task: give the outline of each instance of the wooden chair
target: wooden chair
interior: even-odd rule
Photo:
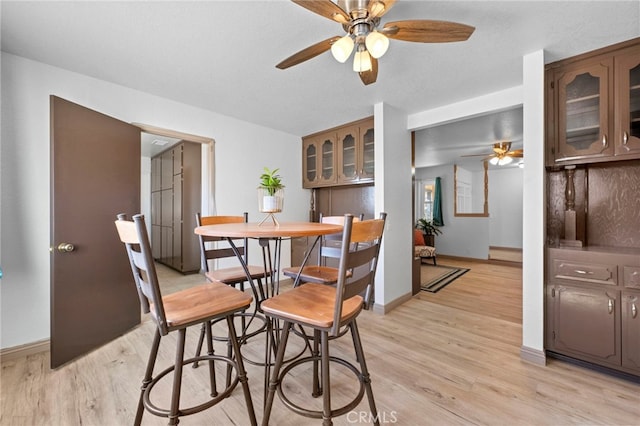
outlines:
[[[131,221],[126,220],[126,215],[120,214],[115,222],[121,241],[125,244],[143,312],[151,314],[156,326],[156,330],[143,381],[134,425],[140,425],[145,408],[154,415],[168,418],[170,425],[178,424],[179,417],[196,413],[211,407],[226,398],[240,382],[242,387],[250,421],[253,426],[257,423],[249,389],[248,382],[233,321],[234,314],[245,310],[252,301],[252,297],[222,283],[214,282],[192,287],[178,292],[163,296],[160,288],[143,215],[135,215]],[[196,361],[208,361],[211,386],[211,399],[197,406],[186,408],[180,408],[180,398],[183,366]],[[186,331],[189,326],[204,324],[207,336],[208,354],[184,360],[184,354]],[[233,351],[232,356],[225,357],[213,354],[213,346],[211,336],[211,321],[221,318],[226,319]],[[175,364],[153,376],[159,346],[161,338],[173,332],[178,332]],[[173,381],[170,408],[159,408],[151,402],[150,394],[154,386],[164,377],[173,371]],[[216,390],[214,361],[222,361],[235,370],[236,376],[221,393]]]
[[[226,246],[227,238],[210,237],[199,235],[201,258],[201,268],[207,280],[211,282],[220,282],[232,286],[239,286],[241,291],[244,291],[244,283],[248,281],[247,274],[242,266],[213,269],[210,262],[221,259],[230,258],[237,260],[237,256],[230,247]],[[262,286],[262,278],[266,279],[272,273],[262,266],[248,265],[247,238],[241,238],[243,245],[235,244],[245,263],[252,279]],[[199,213],[196,214],[196,226],[232,223],[248,223],[248,213],[245,212],[242,216],[203,216]],[[250,318],[249,325],[256,316],[256,312],[248,313],[241,313],[243,338],[251,337],[245,333],[248,325],[245,321],[246,316]],[[196,350],[196,356],[200,355],[205,336],[205,328],[203,324]],[[260,300],[256,290],[252,287],[255,300]],[[265,329],[265,324],[258,331],[254,331],[251,335]],[[217,247],[212,245],[220,243],[225,246]],[[216,338],[216,340],[226,340],[226,338]],[[194,363],[193,368],[197,367],[198,363]]]
[[[368,399],[372,418],[378,425],[378,417],[363,349],[356,322],[356,318],[366,306],[366,301],[373,299],[360,294],[370,295],[373,291],[376,268],[386,217],[383,212],[380,219],[355,222],[350,214],[345,217],[337,284],[334,287],[315,283],[305,283],[289,291],[268,299],[262,303],[262,310],[268,317],[283,321],[274,367],[270,378],[262,425],[268,425],[274,398],[276,392],[285,405],[297,413],[307,417],[323,419],[323,424],[328,425],[332,424],[332,418],[348,413],[358,405],[366,392]],[[288,399],[282,390],[283,380],[289,371],[303,362],[321,362],[321,387],[320,392],[323,396],[323,411],[312,410],[299,406]],[[345,406],[335,409],[331,407],[330,361],[342,364],[355,373],[360,382],[360,390],[354,399]],[[309,357],[298,359],[288,364],[283,369],[283,361],[290,330],[297,325],[313,328],[315,338],[320,339],[321,347],[320,354],[313,354]],[[338,336],[343,336],[347,331],[351,333],[359,369],[348,361],[337,357],[334,351],[329,357],[329,341]],[[353,271],[352,277],[346,275],[349,270]]]
[[[422,264],[424,259],[432,259],[434,266],[437,266],[436,255],[436,249],[432,246],[426,245],[423,234],[419,230],[415,229],[414,232],[414,258],[420,258],[420,263]]]
[[[286,268],[283,269],[283,274],[288,277],[295,279],[300,283],[307,282],[332,285],[336,283],[338,279],[338,267],[327,266],[327,259],[339,259],[341,255],[340,243],[342,238],[342,233],[338,233],[321,237],[320,244],[319,243],[317,265],[304,265],[301,271],[299,266]],[[339,225],[344,226],[345,216],[323,216],[321,213],[319,222]],[[364,215],[360,214],[359,216],[352,218],[354,222],[363,221]]]

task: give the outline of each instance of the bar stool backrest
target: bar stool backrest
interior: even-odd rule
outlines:
[[[144,216],[140,214],[133,216],[133,221],[128,221],[125,214],[119,214],[115,222],[121,241],[125,244],[143,313],[151,313],[162,335],[167,335],[170,330],[166,320],[160,287],[148,237],[147,228],[145,224]]]
[[[318,254],[318,265],[326,265],[326,258],[340,259],[341,255],[341,247],[342,233],[337,233],[335,234],[326,235],[321,238]],[[345,216],[323,216],[321,212],[319,219],[319,223],[324,223],[344,226],[345,220]],[[353,222],[363,221],[364,215],[363,213],[358,216],[353,216]]]
[[[202,271],[206,273],[210,271],[209,265],[209,261],[224,258],[236,258],[236,255],[230,247],[218,247],[208,243],[226,242],[228,238],[205,236],[199,235]],[[199,213],[196,213],[196,222],[197,226],[211,225],[233,223],[248,223],[248,213],[246,212],[241,216],[203,216]],[[243,241],[242,245],[236,244],[237,248],[241,256],[243,256],[245,263],[248,261],[246,248],[247,242],[247,238],[237,238]]]
[[[379,219],[375,219],[363,221],[354,221],[353,215],[345,215],[338,280],[336,287],[336,294],[333,327],[330,334],[335,337],[339,332],[343,301],[355,296],[364,294],[363,299],[364,306],[368,309],[373,301],[374,281],[386,218],[386,213],[381,213]]]

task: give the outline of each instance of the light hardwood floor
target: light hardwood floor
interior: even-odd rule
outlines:
[[[520,360],[521,332],[521,268],[440,258],[438,262],[447,265],[466,264],[472,270],[436,294],[423,292],[385,316],[364,312],[358,320],[382,424],[406,425],[640,425],[640,385],[625,380],[552,359],[545,367]],[[40,354],[1,363],[0,425],[127,425],[132,423],[141,380],[152,337],[153,325],[147,320],[141,326],[82,358],[54,371],[50,370],[48,354]],[[248,425],[240,389],[236,389],[230,398],[202,413],[180,419],[183,425]],[[188,369],[183,390],[184,401],[191,404],[196,396],[207,394],[206,368]],[[293,414],[276,397],[271,425],[309,425],[322,423]],[[262,367],[247,365],[250,384],[259,422],[262,417]],[[307,373],[301,369],[294,372],[286,387],[288,394],[309,400],[300,385],[308,390]],[[335,420],[336,425],[365,424],[367,409],[366,398],[352,413]],[[338,368],[332,377],[335,387],[331,395],[340,401],[353,382]],[[168,337],[161,347],[158,367],[169,365],[173,357],[173,337]],[[201,281],[197,276],[175,281],[163,273],[163,282],[173,289]],[[247,357],[259,360],[263,341],[259,340],[242,349]],[[333,350],[351,356],[350,340],[342,338]],[[165,424],[165,420],[145,413],[143,425]],[[188,336],[187,349],[193,350],[199,333],[194,328]],[[158,397],[165,397],[169,390],[159,388]],[[313,400],[318,408],[321,401]]]

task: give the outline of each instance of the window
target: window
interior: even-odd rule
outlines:
[[[433,219],[433,205],[435,193],[435,187],[433,182],[424,185],[423,189],[424,193],[423,212],[422,218],[423,217],[430,221]]]

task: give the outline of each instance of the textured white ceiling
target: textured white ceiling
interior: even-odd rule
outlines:
[[[378,82],[365,87],[348,63],[338,64],[328,52],[287,70],[276,70],[275,63],[316,42],[343,33],[340,25],[286,0],[257,1],[101,2],[37,2],[4,0],[1,4],[1,46],[4,51],[192,105],[301,136],[373,114],[374,103],[385,102],[411,114],[522,84],[522,55],[544,48],[548,62],[640,36],[640,1],[532,1],[398,1],[382,21],[422,18],[453,21],[476,26],[475,32],[467,42],[432,44],[411,43],[392,40],[390,49],[381,60]]]
[[[415,140],[415,168],[429,167],[447,164],[465,165],[468,170],[482,170],[482,160],[488,155],[492,153],[493,144],[499,142],[511,142],[511,150],[523,148],[523,133],[522,106],[512,109],[453,122],[416,131]],[[515,167],[519,161],[512,163]],[[465,157],[473,154],[475,157]]]

